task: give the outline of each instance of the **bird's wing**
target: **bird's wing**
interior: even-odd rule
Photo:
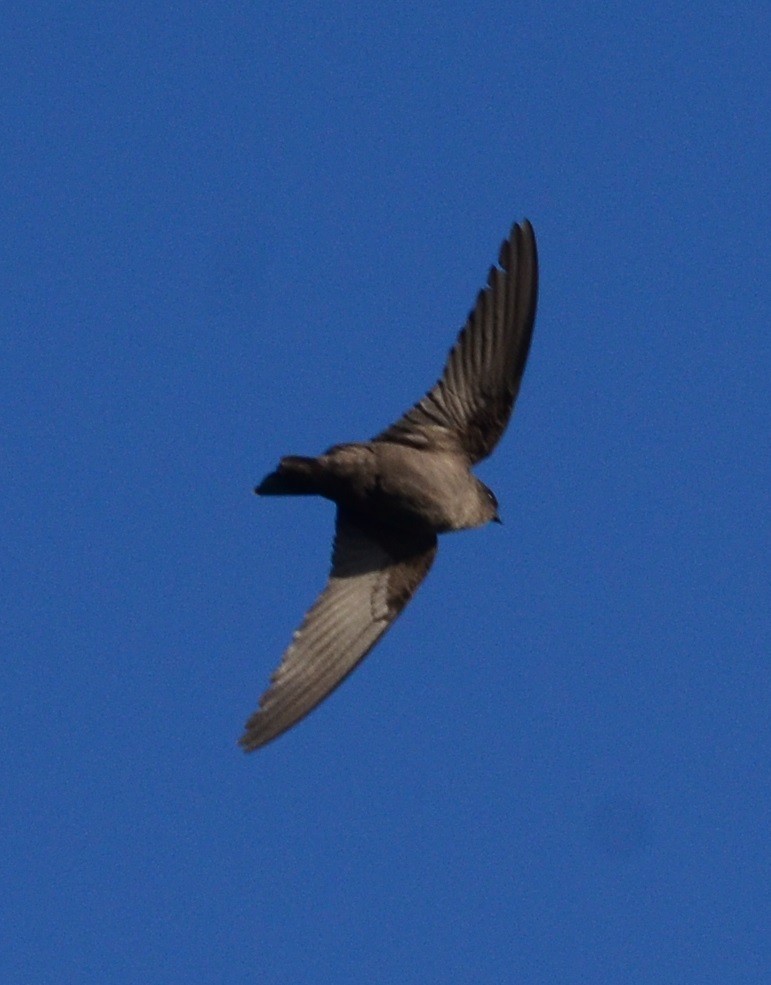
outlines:
[[[434,387],[402,417],[373,440],[407,444],[419,448],[464,452],[471,465],[488,456],[499,440],[509,421],[529,351],[536,310],[538,283],[537,249],[532,225],[526,220],[513,226],[509,237],[500,247],[499,266],[491,268],[486,287],[482,290],[449,356],[442,375]]]
[[[437,549],[436,535],[430,534],[405,534],[374,526],[338,509],[331,572],[325,589],[304,618],[259,704],[259,708],[247,722],[240,744],[247,752],[259,748],[291,727],[323,700],[363,659],[404,608],[429,570]]]

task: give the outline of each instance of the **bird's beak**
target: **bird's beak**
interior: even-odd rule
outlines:
[[[499,514],[496,511],[496,513],[492,519],[492,522],[499,524],[499,525],[503,525],[503,522]]]

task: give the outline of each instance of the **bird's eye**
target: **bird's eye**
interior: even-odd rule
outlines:
[[[485,492],[488,499],[495,508],[498,509],[498,502],[496,497],[494,494],[489,488],[485,487]]]

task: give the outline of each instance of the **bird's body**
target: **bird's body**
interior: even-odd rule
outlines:
[[[489,491],[471,472],[459,456],[446,451],[423,451],[389,441],[335,445],[316,459],[290,455],[281,461],[277,470],[263,480],[257,491],[262,495],[320,495],[364,518],[375,518],[381,523],[400,528],[420,527],[437,534],[480,526],[494,518]]]
[[[491,453],[508,423],[529,351],[537,298],[537,255],[532,227],[526,222],[515,226],[501,248],[499,267],[493,267],[437,384],[399,420],[370,441],[335,445],[318,457],[286,456],[255,490],[263,496],[319,495],[337,503],[337,515],[331,574],[327,586],[304,618],[240,742],[247,751],[260,747],[296,723],[334,689],[367,654],[411,598],[433,562],[439,534],[471,528],[499,519],[496,497],[469,469]]]

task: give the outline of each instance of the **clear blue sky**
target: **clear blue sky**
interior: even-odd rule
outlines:
[[[770,8],[766,2],[548,4],[147,3],[19,3],[2,14],[1,252],[2,556],[0,979],[6,985],[223,983],[371,985],[469,983],[758,983],[771,981],[771,691],[769,687],[769,310]],[[433,572],[392,632],[336,694],[296,729],[251,758],[235,747],[242,725],[328,569],[334,509],[324,501],[258,501],[250,490],[283,453],[310,453],[381,430],[432,384],[512,221],[527,215],[535,225],[541,253],[541,297],[534,343],[512,428],[480,473],[497,494],[506,525],[444,538]]]

